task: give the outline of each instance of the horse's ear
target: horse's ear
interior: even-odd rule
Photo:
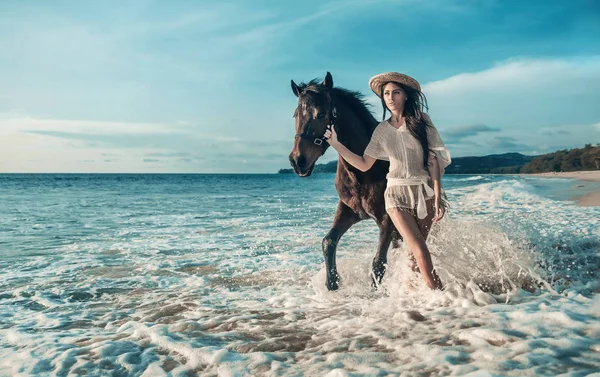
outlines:
[[[324,80],[323,81],[322,85],[324,85],[327,89],[331,90],[333,87],[333,80],[332,76],[330,72],[327,72],[327,73]]]
[[[291,87],[295,96],[298,97],[300,94],[300,89],[292,79],[291,82]]]

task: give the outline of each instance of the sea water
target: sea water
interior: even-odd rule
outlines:
[[[427,243],[446,289],[432,292],[408,269],[405,245],[390,249],[386,274],[378,290],[371,287],[370,267],[377,248],[378,228],[373,220],[365,220],[349,230],[340,241],[336,257],[341,278],[339,291],[327,291],[321,242],[331,226],[338,199],[332,174],[317,174],[305,179],[292,175],[0,175],[0,376],[408,376],[451,375],[484,376],[582,376],[600,372],[600,207],[577,207],[571,196],[599,190],[600,185],[581,181],[515,176],[444,176],[443,181],[451,205],[444,220],[434,225]]]

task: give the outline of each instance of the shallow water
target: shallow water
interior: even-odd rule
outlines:
[[[561,375],[582,376],[600,370],[600,283],[600,208],[576,206],[568,199],[576,189],[583,193],[600,188],[596,184],[565,180],[510,176],[444,176],[444,184],[452,206],[444,221],[434,227],[428,243],[446,289],[442,292],[430,292],[407,268],[404,246],[390,251],[388,269],[380,290],[370,289],[370,264],[375,253],[378,231],[373,221],[360,222],[343,237],[338,248],[338,268],[342,279],[339,291],[327,292],[320,244],[331,223],[337,202],[332,175],[323,174],[304,179],[289,175],[0,175],[0,375],[227,376],[390,376],[462,375],[483,376]]]

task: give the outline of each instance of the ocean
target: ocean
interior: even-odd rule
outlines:
[[[443,181],[451,206],[444,220],[433,227],[428,244],[446,290],[432,292],[408,270],[405,246],[390,250],[386,275],[379,290],[370,289],[370,266],[376,250],[378,230],[372,219],[356,224],[340,241],[337,257],[341,283],[338,291],[327,292],[321,243],[332,222],[337,202],[333,174],[316,174],[305,179],[292,175],[118,175],[0,174],[0,376],[439,376],[600,376],[600,207],[579,207],[570,199],[573,195],[600,190],[599,183],[519,176],[444,176]]]

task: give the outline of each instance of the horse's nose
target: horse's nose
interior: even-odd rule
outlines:
[[[306,166],[306,160],[304,156],[303,155],[299,155],[296,159],[296,161],[295,162],[297,167],[302,169],[303,168]]]

